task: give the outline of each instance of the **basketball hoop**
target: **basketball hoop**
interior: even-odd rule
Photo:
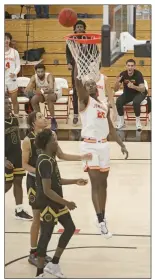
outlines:
[[[100,75],[99,68],[101,60],[101,56],[99,50],[97,46],[101,41],[101,34],[85,33],[83,34],[79,33],[77,34],[71,34],[65,37],[66,41],[67,44],[74,58],[77,65],[78,73],[78,74],[77,78],[81,80],[82,80],[83,84],[86,80],[90,79],[93,79],[94,81],[98,81]]]

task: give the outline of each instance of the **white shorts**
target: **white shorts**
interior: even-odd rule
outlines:
[[[83,163],[84,171],[88,171],[88,169],[101,170],[99,171],[104,172],[109,171],[110,167],[110,155],[109,142],[105,141],[107,142],[101,143],[103,142],[89,143],[84,141],[82,142],[81,143],[81,153],[84,154],[88,153],[92,153],[92,160],[90,161],[83,161]]]
[[[5,91],[8,91],[9,94],[12,94],[17,92],[18,91],[18,87],[17,80],[12,80],[11,82],[9,81],[10,82],[5,82]]]

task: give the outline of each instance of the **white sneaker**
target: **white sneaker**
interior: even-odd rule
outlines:
[[[140,121],[140,117],[136,117],[136,128],[139,132],[140,131],[142,130],[142,126]]]
[[[34,278],[45,278],[45,274],[43,273],[39,275]]]
[[[103,220],[104,221],[99,224],[100,225],[101,235],[102,235],[107,239],[111,238],[112,237],[112,233],[108,231],[106,224],[106,222],[107,221]]]
[[[96,227],[99,228],[101,227],[99,221],[98,223],[98,219],[96,219],[95,222]],[[107,220],[108,219],[104,218],[104,221],[107,225]]]
[[[116,129],[120,129],[124,127],[125,127],[125,125],[124,116],[119,116],[119,119],[116,125]]]
[[[61,271],[59,264],[54,264],[51,262],[50,262],[45,266],[44,271],[45,272],[49,273],[53,275],[54,275],[59,278],[66,278],[62,272]]]

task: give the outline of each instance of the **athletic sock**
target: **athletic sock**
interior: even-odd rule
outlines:
[[[105,211],[102,211],[103,221],[105,218]]]
[[[58,264],[60,259],[61,258],[59,258],[55,256],[54,256],[52,260],[53,265],[54,264]]]
[[[37,268],[37,272],[36,276],[40,276],[38,275],[43,274],[43,270],[45,269],[42,268]]]
[[[33,254],[37,252],[37,247],[33,247],[35,248],[31,248],[30,253],[31,254]]]
[[[21,212],[23,209],[23,204],[19,204],[15,206],[15,211],[16,209],[17,213]]]
[[[98,221],[99,223],[103,222],[103,217],[102,213],[98,213],[97,215]]]

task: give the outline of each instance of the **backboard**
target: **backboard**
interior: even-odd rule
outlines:
[[[102,66],[104,67],[108,67],[110,66],[120,58],[123,54],[121,51],[121,45],[120,36],[122,32],[128,32],[134,37],[135,37],[135,33],[136,11],[136,7],[133,5],[104,5],[104,14],[102,30]]]

